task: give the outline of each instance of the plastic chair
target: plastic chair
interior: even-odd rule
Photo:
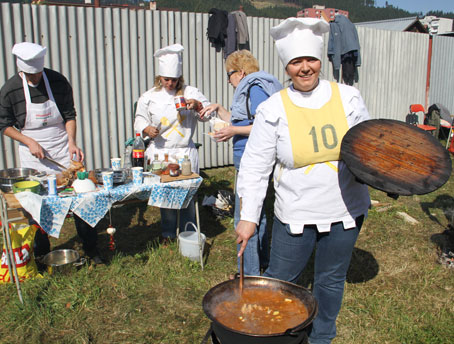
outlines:
[[[406,117],[406,122],[409,124],[415,125],[419,128],[429,132],[431,133],[436,130],[436,127],[424,124],[423,124],[419,124],[419,118],[418,113],[421,112],[423,113],[423,123],[424,123],[425,110],[423,105],[419,104],[411,104],[409,108],[410,112]]]

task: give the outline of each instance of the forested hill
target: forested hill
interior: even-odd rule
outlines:
[[[175,10],[191,12],[209,12],[210,8],[215,8],[225,10],[229,12],[238,9],[241,4],[247,16],[278,18],[294,17],[298,11],[304,8],[310,8],[315,4],[324,5],[328,8],[336,8],[349,11],[349,17],[352,22],[358,22],[380,20],[416,16],[423,17],[427,13],[412,13],[393,6],[389,6],[385,8],[379,7],[374,7],[374,0],[266,0],[259,0],[255,1],[247,0],[157,0],[157,8],[162,9]],[[439,17],[450,18],[454,18],[454,12],[447,13],[436,11],[434,12],[428,12],[427,15],[435,15]]]

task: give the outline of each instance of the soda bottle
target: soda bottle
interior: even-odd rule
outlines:
[[[140,133],[136,133],[136,137],[133,145],[132,160],[132,166],[135,167],[144,167],[145,163],[145,145],[143,140],[141,137]]]

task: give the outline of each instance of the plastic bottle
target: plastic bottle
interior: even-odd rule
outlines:
[[[123,161],[123,168],[126,169],[130,169],[132,166],[132,153],[133,147],[130,145],[129,145],[125,147]]]
[[[188,155],[185,155],[182,163],[181,170],[182,172],[180,173],[184,176],[188,176],[192,174],[191,163],[191,162],[188,157]]]
[[[136,133],[136,138],[133,145],[132,158],[132,166],[135,167],[145,167],[145,145],[143,140],[141,137],[140,133]]]

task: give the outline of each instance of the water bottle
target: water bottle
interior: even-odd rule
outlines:
[[[140,133],[136,133],[136,138],[133,145],[132,160],[132,166],[135,167],[141,167],[145,168],[145,145]]]
[[[133,148],[131,145],[127,145],[129,146],[126,146],[124,151],[123,166],[124,169],[130,169],[132,166],[132,152]]]

